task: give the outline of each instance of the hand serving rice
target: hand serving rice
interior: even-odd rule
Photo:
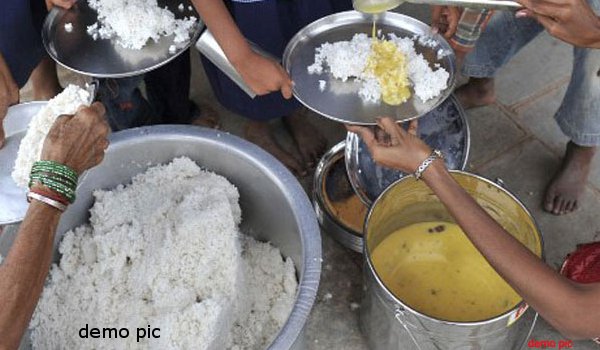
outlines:
[[[349,41],[342,41],[323,44],[315,50],[315,62],[307,68],[310,74],[324,74],[326,67],[334,78],[346,81],[351,78],[362,83],[358,95],[366,102],[377,103],[381,101],[391,105],[398,105],[408,100],[411,95],[410,87],[414,89],[414,93],[423,103],[438,96],[446,88],[450,74],[443,68],[437,65],[432,69],[425,58],[415,50],[415,41],[411,38],[399,38],[394,33],[388,34],[388,39],[382,38],[369,38],[365,33],[357,34]]]

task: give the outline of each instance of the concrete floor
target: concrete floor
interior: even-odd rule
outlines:
[[[498,102],[491,106],[468,111],[472,137],[471,154],[468,170],[492,179],[502,178],[508,188],[526,204],[537,220],[545,237],[545,251],[548,263],[557,269],[567,253],[575,249],[577,244],[600,239],[600,221],[596,218],[600,208],[600,162],[596,161],[592,176],[586,188],[581,208],[577,212],[567,216],[558,217],[542,212],[541,204],[545,186],[558,166],[566,141],[552,117],[559,105],[569,79],[572,57],[571,48],[543,33],[514,58],[497,76]],[[360,303],[362,286],[362,256],[342,247],[323,232],[323,272],[317,302],[312,312],[307,331],[310,349],[366,349],[365,341],[359,330],[358,310],[353,303]],[[192,98],[198,102],[214,101],[212,93],[194,52]],[[312,115],[311,120],[328,138],[330,147],[344,138],[345,132],[340,125]],[[222,116],[223,129],[241,136],[244,119],[219,106],[215,106]],[[533,337],[539,340],[562,340],[562,336],[542,321],[536,326]],[[419,7],[403,6],[400,11],[428,21],[428,10]],[[575,349],[598,349],[591,341],[575,342]],[[281,139],[284,144],[290,145],[288,135],[281,129]],[[311,185],[312,177],[301,179],[306,188]],[[26,92],[23,99],[28,100]]]

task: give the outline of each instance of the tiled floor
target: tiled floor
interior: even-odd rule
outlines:
[[[543,33],[522,51],[506,66],[501,69],[497,78],[497,91],[498,101],[494,105],[468,111],[472,140],[469,170],[492,179],[502,178],[508,189],[514,192],[530,209],[544,233],[546,259],[551,266],[557,267],[568,252],[574,249],[577,244],[600,239],[600,221],[597,214],[600,210],[600,161],[596,161],[594,171],[585,192],[582,208],[574,214],[562,217],[556,217],[543,212],[540,205],[545,187],[559,163],[566,140],[554,122],[553,115],[559,105],[569,77],[572,59],[571,48]],[[317,301],[308,324],[307,332],[310,349],[366,349],[365,342],[359,330],[358,310],[351,304],[360,303],[362,287],[362,256],[344,248],[324,233],[323,238],[324,258],[322,279]],[[192,97],[197,101],[212,101],[213,97],[196,55],[194,52]],[[330,147],[342,139],[345,133],[341,125],[314,116],[310,119],[328,136]],[[216,106],[221,113],[224,129],[238,135],[242,133],[243,118]],[[535,339],[549,339],[557,341],[563,337],[542,321],[535,328],[534,335]],[[405,6],[401,11],[428,21],[428,12],[423,7]],[[590,342],[576,342],[575,349],[597,349],[595,345]],[[307,188],[313,179],[309,177],[301,180]],[[280,136],[285,144],[291,144],[283,131]]]

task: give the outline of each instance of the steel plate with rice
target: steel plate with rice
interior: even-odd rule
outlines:
[[[449,75],[446,88],[437,96],[424,102],[414,96],[414,92],[407,101],[395,106],[380,102],[365,102],[359,95],[360,83],[353,80],[342,81],[334,78],[331,73],[311,74],[307,68],[315,62],[315,50],[323,44],[349,40],[357,33],[365,33],[371,36],[374,16],[352,11],[339,13],[322,18],[310,24],[297,33],[287,46],[283,56],[283,65],[294,81],[293,94],[299,101],[312,110],[330,119],[345,123],[364,125],[374,125],[377,117],[384,116],[391,116],[400,121],[410,120],[424,115],[436,107],[450,95],[455,83],[455,56],[450,46],[442,36],[432,33],[429,26],[411,17],[396,13],[389,12],[378,15],[376,19],[377,29],[381,31],[381,35],[393,34],[399,37],[408,37],[423,36],[431,43],[425,47],[415,39],[415,47],[417,54],[422,54],[431,67],[439,67],[445,69]],[[438,56],[438,52],[447,52],[442,58]]]
[[[119,78],[139,75],[157,68],[169,62],[188,49],[192,43],[196,42],[204,26],[199,20],[190,34],[189,42],[174,44],[174,35],[165,36],[156,42],[149,40],[143,48],[139,50],[127,49],[118,44],[116,39],[95,39],[87,33],[87,28],[98,21],[98,16],[95,10],[89,7],[87,0],[80,0],[71,9],[67,10],[55,6],[46,18],[42,32],[42,40],[47,51],[54,60],[66,68],[75,72],[100,78]],[[174,14],[176,19],[193,16],[198,18],[189,1],[174,1],[159,0],[158,5],[162,8],[166,7]],[[180,9],[179,4],[185,5]],[[173,45],[175,50],[170,49]]]

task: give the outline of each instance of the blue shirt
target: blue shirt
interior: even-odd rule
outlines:
[[[45,5],[43,0],[1,0],[0,5],[0,52],[3,56],[18,86],[21,87],[26,83],[32,71],[37,65],[43,56],[44,52],[43,46],[41,40],[41,15],[34,19],[34,14],[38,14]]]

